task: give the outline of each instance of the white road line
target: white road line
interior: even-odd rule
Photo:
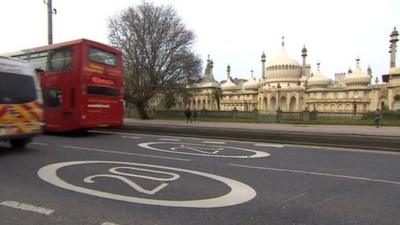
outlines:
[[[90,133],[94,133],[107,134],[111,134],[126,135],[128,136],[133,134],[135,133],[123,132],[108,131],[92,130],[87,131]]]
[[[132,136],[122,136],[122,138],[131,139],[139,139],[142,137]]]
[[[384,183],[389,184],[400,185],[400,181],[394,181],[378,179],[362,177],[351,176],[332,174],[307,171],[303,171],[286,169],[275,168],[263,167],[250,166],[237,164],[229,164],[229,165],[237,167],[247,168],[274,171],[280,172],[295,173],[300,174],[313,175],[331,177],[349,179],[355,180],[359,180],[373,182]]]
[[[157,140],[164,141],[182,141],[180,139],[168,138],[161,138]]]
[[[36,145],[38,145],[47,146],[48,144],[48,143],[34,142],[30,143]]]
[[[52,214],[54,211],[54,210],[36,206],[28,204],[15,201],[2,201],[4,202],[0,202],[0,205],[8,207],[22,210],[27,211],[29,211],[41,214],[48,215]]]
[[[276,204],[275,206],[280,206],[284,205],[289,202],[299,198],[307,194],[306,193],[306,192],[299,194],[289,198],[290,199],[288,199]]]
[[[71,149],[75,149],[88,151],[92,151],[99,152],[116,154],[127,155],[137,156],[153,158],[157,158],[174,160],[183,161],[192,161],[189,159],[178,158],[172,157],[168,157],[156,156],[152,155],[140,154],[124,152],[115,151],[100,149],[95,148],[91,148],[72,146],[62,146],[62,147]]]
[[[105,222],[100,225],[120,225],[115,223],[110,222]]]
[[[262,143],[258,143],[254,144],[254,146],[265,147],[271,147],[278,148],[282,148],[285,146],[278,144]]]
[[[226,144],[226,142],[216,141],[202,141],[202,143],[207,144]]]

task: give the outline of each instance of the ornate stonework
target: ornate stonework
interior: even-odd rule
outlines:
[[[315,71],[311,73],[311,66],[306,63],[307,51],[305,46],[301,49],[302,62],[301,64],[295,59],[287,54],[284,49],[284,42],[282,42],[282,51],[269,61],[264,52],[261,57],[262,72],[260,81],[256,81],[253,76],[248,80],[233,79],[231,75],[231,68],[228,64],[226,81],[216,82],[213,75],[213,61],[208,59],[203,81],[188,87],[192,93],[192,97],[184,103],[183,98],[178,98],[176,109],[184,109],[188,107],[198,110],[219,110],[228,111],[236,109],[240,111],[250,111],[257,110],[262,113],[274,113],[279,107],[284,111],[302,111],[306,109],[331,112],[360,112],[375,111],[377,107],[381,109],[400,110],[400,68],[396,67],[396,43],[398,39],[398,33],[395,28],[390,37],[390,63],[389,74],[385,75],[387,80],[383,84],[371,83],[372,73],[371,67],[363,68],[358,57],[356,60],[355,67],[350,69],[347,73],[336,73],[334,81],[324,75],[319,62]]]

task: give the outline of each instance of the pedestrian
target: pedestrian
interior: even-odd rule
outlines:
[[[377,108],[373,115],[373,117],[376,128],[379,128],[379,123],[380,121],[383,117],[379,109],[380,108]]]
[[[190,108],[187,108],[185,111],[186,123],[192,122],[191,119],[191,112]]]
[[[193,121],[196,122],[197,120],[197,112],[195,109],[193,112]]]

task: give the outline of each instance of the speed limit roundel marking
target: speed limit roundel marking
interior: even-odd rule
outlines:
[[[244,203],[249,201],[256,196],[256,191],[249,186],[241,182],[228,178],[212,174],[192,170],[148,164],[112,161],[71,161],[69,162],[62,162],[48,165],[41,168],[38,172],[38,176],[43,180],[58,187],[68,190],[90,195],[110,199],[127,202],[154,205],[162,206],[179,207],[204,208],[210,208],[230,206]],[[118,165],[119,167],[112,168],[111,170],[116,172],[117,168],[127,168],[138,169],[137,167],[142,168],[138,170],[153,171],[157,173],[161,173],[170,175],[170,178],[164,180],[169,181],[179,179],[179,174],[185,173],[210,179],[224,184],[229,187],[229,192],[221,196],[206,199],[190,200],[181,200],[177,201],[169,200],[163,200],[130,196],[90,189],[66,182],[57,175],[57,171],[63,168],[82,165],[89,165],[102,164]],[[119,175],[101,174],[88,177],[83,180],[86,182],[93,182],[94,177],[105,176],[117,178],[121,175],[127,175],[127,173],[118,172]],[[162,191],[162,187],[161,187],[155,191]],[[139,175],[132,174],[128,176],[141,176]],[[140,187],[136,187],[135,189],[140,191]],[[119,180],[129,179],[124,177]],[[135,183],[131,182],[134,188]],[[167,186],[167,182],[163,184]]]

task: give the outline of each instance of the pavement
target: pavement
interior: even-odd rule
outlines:
[[[157,119],[145,120],[125,118],[124,125],[120,129],[126,131],[156,134],[192,136],[221,139],[252,141],[275,143],[298,144],[339,147],[369,149],[373,150],[400,151],[400,127],[392,127],[386,126],[377,128],[373,126],[337,125],[310,125],[274,123],[270,124],[254,123],[211,122],[198,122],[186,123],[185,121],[171,120],[161,120]]]

